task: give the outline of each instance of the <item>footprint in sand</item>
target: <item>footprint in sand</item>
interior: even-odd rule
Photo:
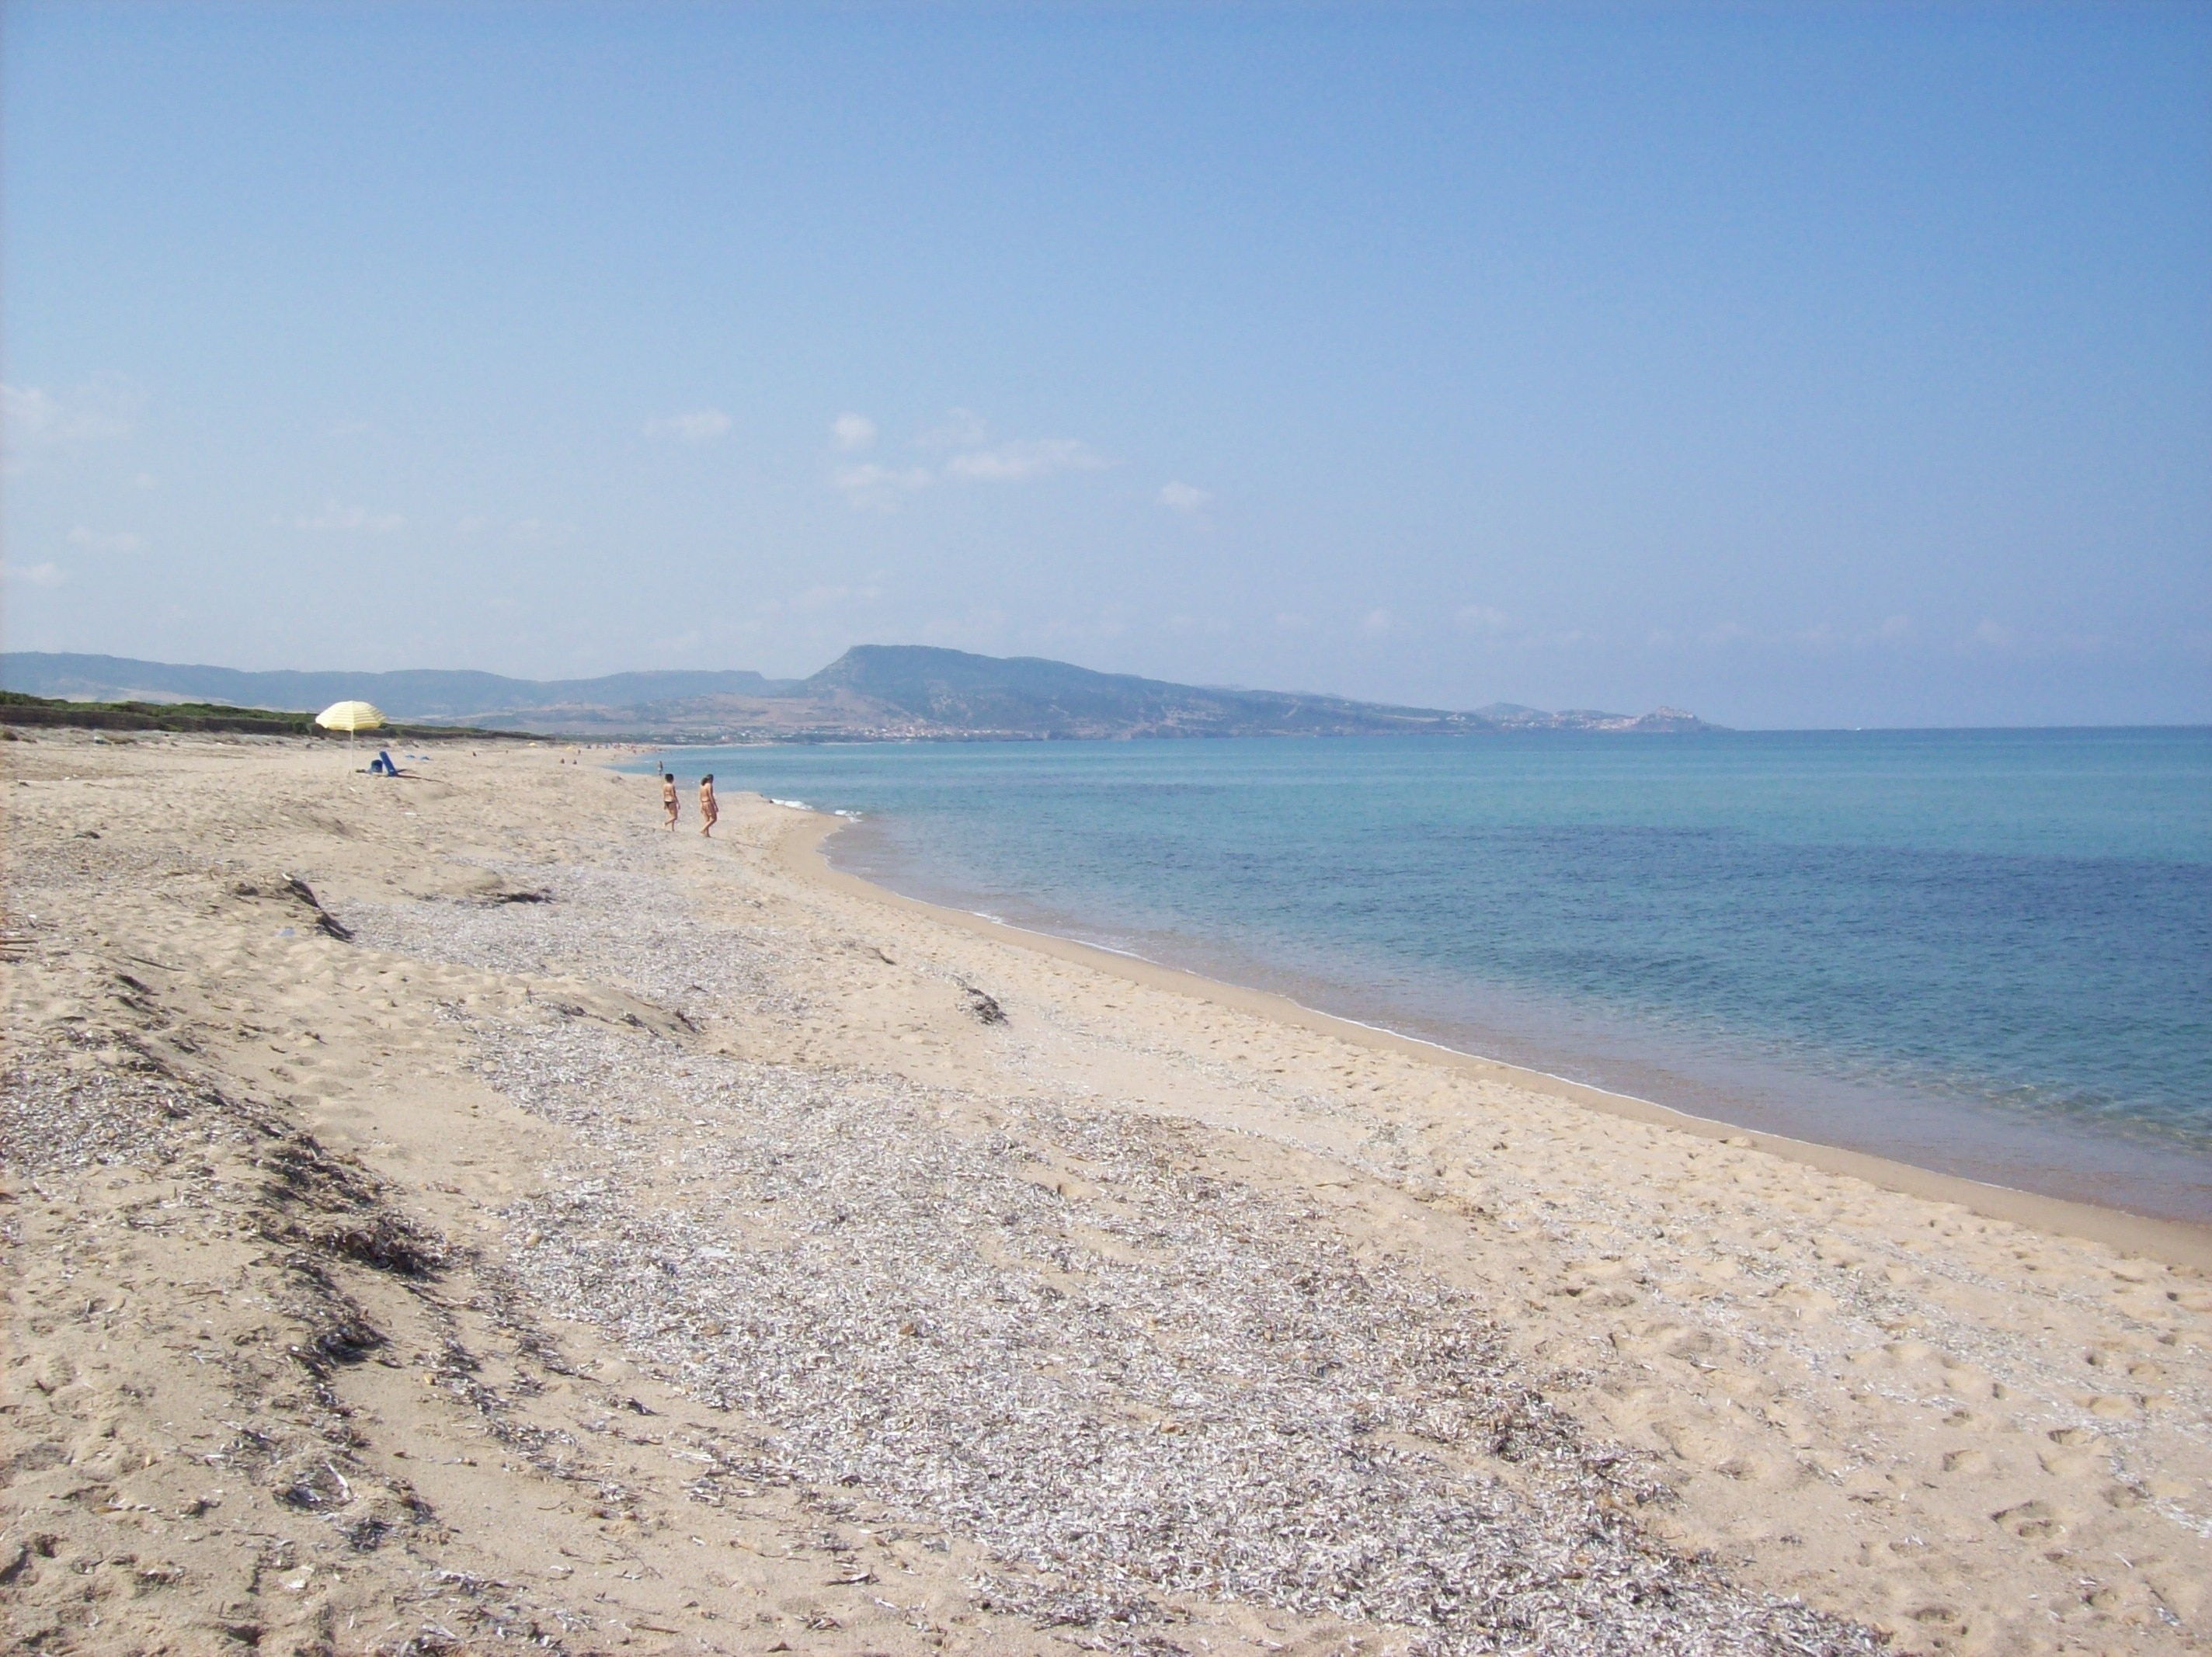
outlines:
[[[2057,1508],[2042,1500],[2033,1500],[1993,1513],[1992,1519],[2002,1530],[2024,1541],[2042,1541],[2063,1535],[2066,1527]]]

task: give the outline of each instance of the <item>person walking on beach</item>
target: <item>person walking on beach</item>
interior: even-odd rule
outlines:
[[[666,816],[665,827],[672,832],[677,826],[680,812],[680,802],[673,774],[663,772],[662,799]]]
[[[719,816],[712,774],[703,775],[700,787],[700,808],[702,819],[702,836],[709,836]]]

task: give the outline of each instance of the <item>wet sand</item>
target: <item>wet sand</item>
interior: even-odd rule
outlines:
[[[2212,1272],[2212,1228],[1972,1180],[1854,1150],[1759,1131],[1448,1047],[1315,1009],[1286,996],[1225,982],[1141,958],[896,893],[836,867],[825,853],[829,838],[850,826],[836,818],[808,811],[791,829],[781,845],[784,864],[795,876],[926,914],[941,924],[1005,940],[1138,984],[1165,989],[1345,1041],[1445,1066],[1467,1075],[1566,1100],[1625,1119],[1754,1148],[1827,1172],[1850,1175],[1887,1190],[1965,1207],[1978,1214]]]
[[[659,830],[657,786],[554,749],[439,757],[392,783],[352,775],[328,747],[62,738],[7,745],[9,1071],[4,1114],[7,1338],[0,1431],[0,1611],[12,1642],[52,1649],[426,1650],[538,1637],[574,1650],[1824,1650],[2154,1651],[2198,1649],[2212,1570],[2212,1303],[2203,1235],[1702,1125],[1160,969],[892,897],[821,865],[823,821],[733,795],[714,840]]]

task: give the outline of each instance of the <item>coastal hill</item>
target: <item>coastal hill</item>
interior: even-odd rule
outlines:
[[[672,699],[729,695],[757,696],[779,694],[798,682],[772,681],[750,671],[635,672],[586,680],[529,681],[473,671],[421,670],[371,673],[281,671],[250,671],[207,665],[170,664],[104,655],[21,652],[0,654],[0,689],[79,701],[203,701],[235,706],[314,711],[349,697],[371,700],[395,718],[427,720],[465,719],[477,713],[580,706],[632,707]]]
[[[773,680],[750,671],[639,672],[578,680],[527,681],[476,671],[258,672],[103,656],[22,652],[0,654],[0,688],[40,695],[105,701],[186,701],[310,710],[349,696],[374,701],[394,719],[594,737],[635,736],[666,740],[1114,737],[1462,734],[1533,730],[1676,732],[1711,729],[1694,715],[1666,707],[1640,717],[1579,709],[1555,713],[1504,702],[1472,713],[1370,703],[1332,695],[1188,685],[1091,670],[1039,658],[1000,659],[927,646],[857,646],[805,680]]]
[[[999,659],[927,646],[856,646],[798,687],[798,697],[866,707],[875,722],[912,724],[929,732],[989,733],[1027,737],[1152,737],[1294,735],[1451,734],[1505,728],[1684,730],[1703,725],[1694,716],[1665,709],[1640,719],[1606,713],[1552,713],[1517,707],[1470,713],[1364,702],[1333,695],[1186,685],[1133,676],[1103,673],[1045,659]]]

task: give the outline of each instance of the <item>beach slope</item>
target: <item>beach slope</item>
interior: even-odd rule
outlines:
[[[2212,1573],[2212,1301],[2193,1232],[2070,1234],[2062,1210],[1989,1214],[1709,1132],[1601,1109],[1524,1074],[1459,1063],[1254,998],[951,918],[830,875],[816,852],[823,821],[735,796],[714,840],[658,828],[657,785],[551,748],[441,756],[390,781],[359,775],[331,749],[187,737],[115,744],[64,735],[5,745],[8,1037],[0,1213],[7,1297],[0,1434],[0,1628],[22,1649],[332,1652],[496,1648],[860,1652],[1126,1650],[1707,1652],[2197,1650]]]

